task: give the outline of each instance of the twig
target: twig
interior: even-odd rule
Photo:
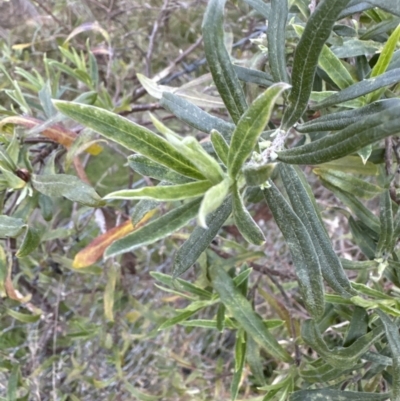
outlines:
[[[73,158],[73,164],[79,178],[84,182],[90,185],[92,185],[91,184],[87,176],[81,161],[78,156],[77,156]]]
[[[133,106],[132,106],[130,110],[123,111],[118,114],[122,116],[128,115],[132,113],[138,112],[151,111],[155,110],[162,109],[162,106],[158,103],[152,103],[150,104],[140,104]]]
[[[202,38],[201,36],[198,40],[187,49],[179,55],[176,59],[171,62],[169,66],[154,77],[153,80],[158,83],[168,76],[176,66],[178,64],[186,57],[196,49],[202,42]],[[138,99],[143,96],[146,92],[146,90],[142,87],[140,87],[140,88],[136,90],[133,96],[132,101],[134,101]]]
[[[151,74],[151,59],[154,48],[154,44],[157,33],[160,25],[165,17],[166,10],[168,9],[169,0],[164,0],[164,2],[160,13],[158,17],[153,26],[153,27],[149,40],[148,50],[146,54],[146,74],[149,78]]]
[[[58,25],[62,26],[65,30],[69,31],[71,29],[66,25],[57,17],[52,13],[52,11],[45,6],[42,1],[34,0],[32,1],[50,16]]]

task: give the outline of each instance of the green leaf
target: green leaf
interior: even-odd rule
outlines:
[[[360,121],[353,124],[338,132],[315,141],[311,143],[287,150],[284,150],[278,153],[278,159],[286,163],[295,164],[318,164],[327,162],[349,155],[366,146],[384,138],[398,133],[398,128],[400,124],[400,116],[398,111],[398,107],[394,106],[373,115],[366,117]]]
[[[266,384],[265,378],[263,370],[263,365],[260,353],[260,349],[259,346],[252,337],[248,337],[247,339],[246,360],[255,379],[258,386],[262,386]]]
[[[258,165],[247,164],[242,170],[247,186],[257,186],[264,185],[268,180],[271,176],[275,168],[276,163],[268,163],[270,164]]]
[[[268,49],[268,59],[271,72],[275,82],[289,82],[287,71],[285,48],[286,26],[288,15],[288,0],[271,0],[271,8],[270,17],[268,21],[267,37]]]
[[[273,77],[268,74],[264,72],[258,70],[242,67],[234,64],[234,68],[239,80],[243,81],[247,83],[253,83],[261,86],[268,87],[274,84]]]
[[[233,376],[231,384],[231,399],[232,401],[236,400],[238,393],[243,373],[247,344],[246,335],[243,329],[238,330],[236,335],[235,350],[235,367]]]
[[[31,180],[34,189],[43,194],[50,197],[59,197],[63,196],[68,199],[74,202],[78,202],[84,205],[95,207],[103,206],[105,203],[90,185],[87,184],[75,176],[63,174],[59,174],[39,175],[33,174]]]
[[[341,257],[341,262],[344,269],[353,270],[358,270],[375,269],[378,267],[378,263],[374,260],[362,261],[354,261],[342,258]]]
[[[193,137],[187,137],[181,140],[176,137],[171,135],[167,135],[169,141],[175,148],[179,152],[183,154],[191,160],[201,174],[214,184],[220,183],[225,175],[221,167],[215,159],[206,152],[197,140]]]
[[[239,289],[235,286],[231,277],[225,272],[223,268],[218,265],[210,266],[209,272],[214,289],[219,294],[221,301],[232,315],[246,332],[250,336],[269,354],[278,360],[287,362],[291,361],[291,357],[278,343],[274,336],[267,330],[260,317],[254,311],[250,303],[242,294]]]
[[[331,80],[341,89],[343,89],[355,83],[349,72],[344,65],[334,53],[330,49],[326,44],[322,48],[321,54],[318,61],[320,68],[324,70]],[[304,27],[299,25],[293,24],[293,27],[300,38],[304,31]]]
[[[361,222],[354,220],[350,215],[349,220],[349,225],[354,241],[359,247],[364,254],[368,259],[374,259],[376,251],[376,243],[368,234],[363,228],[360,223]]]
[[[155,242],[167,236],[183,227],[191,220],[196,217],[201,200],[196,199],[172,210],[155,220],[135,231],[123,238],[116,241],[106,249],[105,254],[106,257],[110,257],[131,251],[138,248]]]
[[[396,238],[394,236],[394,222],[393,217],[392,202],[389,190],[385,190],[380,197],[380,227],[381,225],[380,235],[376,251],[376,255],[378,258],[384,255],[391,254],[393,250],[395,243]]]
[[[376,77],[362,80],[364,81],[356,83],[349,87],[340,91],[335,93],[322,101],[313,105],[313,109],[317,110],[333,106],[337,104],[361,97],[378,89],[398,83],[400,80],[400,68],[396,68]]]
[[[169,182],[176,184],[181,184],[186,183],[190,181],[190,179],[184,176],[179,174],[172,170],[158,163],[157,163],[146,157],[138,154],[133,154],[135,155],[128,156],[128,163],[131,168],[136,172],[144,176],[148,176],[156,179],[160,181],[164,181]]]
[[[229,140],[235,127],[234,124],[225,121],[209,114],[193,104],[178,96],[171,93],[164,92],[159,104],[175,115],[178,119],[199,130],[208,134],[213,129],[218,130],[226,140]]]
[[[218,184],[213,186],[205,193],[199,210],[198,217],[198,224],[203,228],[207,228],[206,217],[220,206],[228,195],[230,184],[230,179],[226,178]]]
[[[243,164],[250,155],[257,143],[259,137],[268,122],[272,112],[273,107],[277,99],[283,91],[289,88],[289,85],[284,83],[275,84],[269,88],[255,100],[239,121],[233,134],[230,146],[228,158],[228,169],[230,176],[234,179],[237,177]]]
[[[352,372],[356,368],[352,367],[349,369],[339,368],[335,368],[325,362],[323,365],[315,368],[304,370],[300,372],[301,377],[309,383],[321,383],[325,384],[329,381],[337,379],[340,377],[344,377]],[[361,364],[358,368],[362,368]]]
[[[173,288],[177,288],[177,289],[186,291],[194,295],[206,298],[207,299],[212,299],[212,293],[197,286],[187,281],[177,278],[173,278],[172,276],[157,272],[150,272],[150,275],[162,283]]]
[[[371,40],[359,40],[361,39],[351,37],[343,40],[339,45],[335,46],[331,46],[330,49],[337,57],[341,59],[346,58],[373,55],[382,50],[383,46],[380,42],[378,42]]]
[[[326,41],[327,40],[340,13],[348,4],[350,0],[322,0],[311,15],[307,23],[303,34],[296,48],[293,64],[292,73],[292,83],[293,87],[289,96],[289,105],[284,114],[282,124],[282,128],[285,130],[289,129],[303,114],[307,106],[312,88],[320,54]]]
[[[213,129],[210,136],[213,147],[217,155],[224,165],[227,166],[228,162],[228,159],[229,147],[223,136],[216,130]]]
[[[388,40],[387,40],[378,60],[374,66],[371,72],[370,77],[372,78],[380,75],[384,73],[389,65],[391,61],[398,42],[400,38],[400,24],[393,32],[390,36]]]
[[[387,69],[391,61],[398,42],[400,38],[400,25],[398,25],[389,38],[386,42],[377,62],[373,68],[370,75],[371,78],[378,76],[384,73]],[[367,101],[371,102],[380,98],[385,90],[381,89],[369,95]]]
[[[391,394],[387,394],[369,393],[363,392],[345,391],[329,389],[319,389],[317,390],[303,390],[297,391],[291,394],[289,401],[354,401],[381,401],[388,400]]]
[[[181,247],[178,251],[175,257],[173,271],[173,276],[176,277],[180,276],[192,266],[213,240],[222,226],[228,218],[232,211],[232,202],[230,197],[227,197],[219,208],[207,216],[206,221],[207,228],[205,229],[199,226],[196,227],[190,236]]]
[[[330,349],[325,342],[319,330],[318,325],[313,319],[307,319],[302,326],[302,337],[305,343],[314,349],[328,363],[337,368],[342,368],[345,366],[349,368],[353,365],[354,366],[362,355],[369,350],[370,347],[381,338],[384,333],[383,326],[379,326],[372,329],[371,331],[355,340],[349,347],[339,347]]]
[[[128,392],[136,399],[140,401],[156,401],[164,397],[161,396],[156,396],[145,393],[141,391],[136,388],[126,380],[123,380],[123,385]]]
[[[398,99],[383,99],[385,100],[378,101],[363,107],[324,115],[318,118],[296,126],[296,130],[302,133],[310,133],[324,131],[335,131],[343,129],[350,125],[359,121],[365,117],[379,112],[398,104]]]
[[[236,73],[224,44],[224,32],[223,27],[224,21],[223,14],[226,0],[209,0],[205,14],[202,26],[204,47],[207,61],[215,84],[221,97],[223,100],[230,115],[235,123],[239,120],[242,115],[247,108],[247,105],[244,94]]]
[[[186,320],[193,315],[199,310],[202,308],[200,308],[196,310],[187,310],[178,314],[175,316],[163,322],[158,329],[159,331],[162,330],[175,326],[177,324],[182,322]]]
[[[123,146],[128,149],[139,153],[185,176],[198,179],[204,179],[200,172],[195,168],[193,164],[171,145],[167,141],[146,128],[140,126],[125,118],[105,110],[92,106],[62,101],[53,101],[56,108],[65,115],[94,130],[106,138]]]
[[[400,342],[399,329],[396,323],[391,320],[387,315],[378,309],[377,308],[377,313],[382,321],[385,328],[386,336],[392,355],[392,372],[391,370],[392,379],[391,388],[392,386],[391,396],[391,400],[396,401],[400,401]]]
[[[22,219],[10,217],[6,215],[0,215],[0,237],[9,237],[13,238],[16,237],[21,234],[21,233],[26,226]]]
[[[342,171],[346,173],[350,173],[359,175],[372,176],[377,176],[379,172],[377,165],[367,161],[364,165],[361,158],[356,156],[346,156],[346,157],[330,162],[318,165],[319,168],[325,169],[329,169],[338,171]]]
[[[286,200],[271,181],[270,183],[271,187],[263,190],[264,197],[278,226],[282,233],[290,249],[298,280],[300,291],[307,309],[311,315],[317,318],[321,317],[324,312],[324,291],[321,272],[321,267],[312,241],[306,228],[299,218],[294,212]]]
[[[145,200],[140,200],[135,206],[133,212],[131,216],[131,220],[134,226],[136,226],[148,212],[154,209],[156,209],[159,203],[153,200],[149,200],[143,199]]]
[[[18,383],[20,372],[20,368],[19,364],[14,364],[10,373],[10,374],[7,387],[7,396],[6,400],[9,401],[13,401],[17,400],[17,393]]]
[[[31,227],[27,227],[26,233],[19,249],[16,254],[16,257],[20,258],[24,257],[28,255],[34,250],[38,247],[41,241],[41,238],[37,230]]]
[[[19,321],[23,323],[34,323],[41,319],[41,315],[39,314],[36,315],[17,312],[11,309],[7,309],[6,311],[8,315]]]
[[[378,7],[382,9],[383,10],[395,15],[400,16],[400,5],[398,1],[396,0],[387,0],[383,1],[379,0],[367,0],[367,4],[368,3],[373,7]]]
[[[331,191],[354,213],[354,215],[370,228],[379,234],[380,231],[380,223],[377,217],[354,196],[347,192],[345,192],[323,180],[322,179],[322,184]]]
[[[51,221],[51,220],[53,216],[53,202],[51,198],[46,196],[42,194],[39,194],[38,201],[39,206],[43,217],[46,221]]]
[[[279,168],[280,175],[284,185],[294,212],[299,218],[304,225],[314,246],[321,268],[322,276],[335,292],[347,298],[356,293],[352,288],[338,257],[332,248],[332,244],[317,208],[317,205],[311,189],[300,169],[280,163]]]
[[[270,8],[268,3],[267,5],[264,1],[260,0],[244,0],[245,2],[253,8],[262,16],[266,19],[268,20],[269,18],[270,12]]]
[[[351,15],[358,13],[361,13],[366,10],[373,8],[373,5],[366,2],[367,1],[359,0],[352,0],[346,8],[340,13],[339,18],[340,19],[344,18]]]
[[[312,171],[322,179],[332,185],[359,198],[370,199],[382,193],[384,189],[354,176],[340,171],[329,169],[321,168],[317,168]]]
[[[346,336],[343,342],[343,346],[347,347],[353,343],[359,338],[367,333],[368,329],[368,315],[367,311],[363,308],[356,306],[354,310]]]
[[[245,240],[250,243],[256,245],[260,245],[265,242],[265,238],[263,233],[257,224],[253,219],[250,214],[245,207],[238,189],[236,184],[233,191],[233,214],[237,228]]]
[[[147,187],[136,189],[115,191],[105,196],[104,199],[151,199],[159,201],[167,201],[180,200],[202,196],[211,187],[211,183],[208,181],[197,181],[184,184],[167,186],[160,186]]]

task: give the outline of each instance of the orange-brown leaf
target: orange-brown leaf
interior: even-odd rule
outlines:
[[[97,262],[102,256],[105,250],[110,244],[118,239],[123,237],[142,226],[155,214],[156,210],[152,210],[146,214],[138,224],[135,227],[130,220],[126,221],[120,225],[113,228],[96,238],[92,242],[79,252],[76,255],[73,262],[73,268],[79,269],[87,267]]]
[[[44,129],[41,133],[46,137],[68,148],[70,147],[78,135],[74,132],[65,128],[58,124],[55,124],[50,127]],[[0,121],[0,130],[5,124],[10,124],[21,125],[27,128],[31,129],[43,124],[43,121],[36,119],[32,117],[18,116],[10,116],[5,118]],[[86,151],[90,154],[94,155],[98,155],[102,151],[102,147],[97,144],[92,144]]]

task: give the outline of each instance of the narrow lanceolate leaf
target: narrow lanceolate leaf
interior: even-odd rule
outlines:
[[[207,113],[197,106],[178,96],[171,93],[164,92],[160,102],[161,105],[176,116],[180,120],[197,129],[208,134],[212,129],[216,129],[223,135],[226,140],[229,140],[235,127],[234,125]]]
[[[286,66],[285,41],[286,26],[288,15],[288,0],[271,0],[271,8],[270,17],[268,21],[267,37],[268,45],[268,59],[272,75],[275,82],[289,82]]]
[[[201,203],[198,215],[198,224],[203,228],[207,228],[206,217],[211,213],[217,209],[223,202],[228,194],[230,185],[229,179],[227,178],[218,184],[214,186],[207,190]]]
[[[389,190],[385,190],[380,197],[380,222],[381,228],[380,235],[377,247],[377,258],[391,253],[393,250],[395,238],[394,237],[394,221],[393,216],[392,203]]]
[[[384,73],[387,69],[391,61],[398,42],[400,37],[400,25],[398,25],[389,38],[386,42],[377,62],[373,68],[370,75],[371,78],[378,76]],[[381,89],[369,95],[367,101],[371,102],[380,98],[383,93],[384,89]]]
[[[64,197],[74,202],[77,202],[89,206],[96,207],[103,206],[105,203],[90,185],[87,184],[75,176],[63,174],[50,174],[48,175],[32,175],[31,181],[34,188],[39,192],[50,197]]]
[[[232,211],[232,202],[230,197],[227,197],[220,207],[206,217],[206,222],[207,228],[203,228],[199,226],[196,227],[190,236],[177,252],[174,263],[173,272],[174,277],[178,277],[190,268],[197,260],[213,240],[222,226],[228,218]]]
[[[131,251],[138,248],[155,242],[167,236],[183,227],[196,216],[200,204],[200,200],[194,200],[168,212],[164,215],[123,238],[118,240],[105,250],[105,257],[110,257]]]
[[[233,134],[230,146],[228,158],[228,170],[231,177],[236,178],[246,160],[253,150],[259,137],[269,120],[275,102],[282,92],[290,87],[288,84],[282,83],[273,85],[269,88],[253,102],[251,106],[240,119]]]
[[[312,171],[326,182],[327,182],[344,191],[352,194],[355,196],[366,199],[370,199],[382,193],[384,189],[354,176],[340,171],[329,169],[321,168],[317,168]]]
[[[94,130],[106,138],[118,143],[128,149],[139,153],[183,175],[193,178],[201,179],[204,178],[197,170],[190,161],[165,140],[146,128],[142,127],[123,117],[103,109],[87,105],[62,101],[53,101],[56,108],[65,115]]]
[[[387,0],[383,1],[379,0],[367,0],[367,4],[368,3],[374,7],[378,7],[385,11],[386,11],[395,15],[400,16],[400,3],[396,0]]]
[[[260,228],[257,224],[253,219],[250,214],[247,210],[244,205],[240,194],[236,185],[233,191],[233,214],[235,221],[236,226],[243,237],[248,242],[256,245],[260,245],[265,242],[265,238],[263,233]]]
[[[207,178],[211,183],[216,184],[223,180],[224,174],[221,167],[216,160],[207,153],[200,144],[194,137],[186,137],[183,141],[173,136],[168,135],[168,140],[174,147],[178,151],[188,157],[205,178]]]
[[[293,209],[304,225],[307,230],[314,245],[321,269],[322,275],[329,285],[339,294],[345,297],[350,297],[356,293],[352,288],[338,257],[334,251],[332,245],[317,208],[316,202],[308,183],[307,183],[303,174],[298,168],[280,163],[279,168],[280,174]]]
[[[10,237],[12,238],[16,237],[21,234],[21,233],[26,226],[22,219],[16,218],[11,217],[6,215],[0,215],[0,237],[4,238],[5,237]]]
[[[393,32],[390,36],[385,45],[380,55],[378,60],[374,66],[370,74],[371,78],[378,76],[384,73],[389,65],[391,61],[398,42],[400,38],[400,24]]]
[[[324,45],[321,52],[318,63],[319,65],[339,88],[343,89],[355,83],[349,72],[336,55],[332,52],[328,46]],[[303,35],[304,29],[302,26],[293,24],[294,29],[299,36]]]
[[[382,111],[395,105],[400,106],[399,99],[384,99],[360,108],[333,113],[322,116],[318,118],[296,126],[296,130],[302,133],[310,133],[324,131],[335,131],[343,129],[352,124],[363,119],[365,117]]]
[[[384,401],[390,399],[390,394],[369,393],[363,392],[346,391],[329,389],[307,390],[303,390],[297,391],[291,394],[289,401],[340,401]]]
[[[204,46],[207,60],[213,79],[218,91],[226,106],[235,124],[239,119],[247,108],[247,104],[245,98],[242,88],[232,64],[224,43],[224,31],[223,27],[224,21],[223,14],[226,0],[210,0],[205,13],[202,26]]]
[[[247,345],[246,333],[242,329],[237,331],[235,347],[235,366],[234,373],[231,384],[231,400],[234,401],[236,400],[241,382],[245,360]]]
[[[377,308],[377,312],[381,319],[385,328],[386,336],[392,355],[392,378],[391,389],[392,387],[391,396],[391,401],[400,401],[400,339],[399,330],[397,324],[390,319],[387,315],[378,309]]]
[[[210,266],[210,275],[214,289],[219,294],[221,301],[232,315],[246,332],[250,336],[262,347],[266,350],[267,353],[279,360],[289,362],[291,359],[290,355],[280,346],[274,336],[268,330],[260,318],[253,309],[250,302],[244,297],[239,289],[235,286],[231,277],[226,273],[222,267],[218,265]]]
[[[350,0],[323,0],[319,4],[308,20],[303,34],[296,48],[293,64],[292,77],[292,83],[293,87],[289,96],[289,105],[283,117],[282,127],[286,130],[292,126],[303,114],[307,106],[311,92],[319,57],[323,47],[330,34],[335,23],[341,11],[346,7]]]
[[[380,223],[377,217],[362,203],[353,195],[338,188],[323,180],[322,179],[322,184],[331,191],[341,200],[352,212],[359,219],[366,225],[378,234],[380,231]]]
[[[287,150],[282,151],[278,153],[279,160],[291,164],[318,164],[328,162],[346,156],[359,150],[366,146],[384,138],[395,134],[399,132],[400,116],[399,107],[391,107],[391,108],[367,117],[332,135],[327,136],[311,143]]]
[[[197,181],[184,184],[167,186],[155,186],[129,190],[122,190],[113,192],[105,196],[104,199],[151,199],[159,201],[169,201],[180,200],[202,196],[211,187],[211,183],[208,181]]]
[[[229,147],[223,136],[216,130],[212,130],[210,136],[213,147],[217,155],[221,161],[225,166],[228,164],[228,159]]]
[[[302,331],[301,335],[305,343],[314,349],[328,363],[334,367],[339,368],[354,366],[362,355],[369,350],[370,347],[381,338],[384,333],[383,325],[376,327],[366,334],[360,337],[347,347],[339,347],[332,349],[330,349],[324,340],[319,330],[318,325],[312,318],[304,322],[302,326]]]
[[[248,4],[262,16],[267,20],[268,20],[270,15],[270,11],[269,4],[266,4],[264,1],[260,0],[243,0]]]
[[[37,230],[31,227],[27,227],[25,235],[21,245],[19,249],[16,254],[16,257],[21,258],[27,256],[39,246],[41,239],[41,238]]]
[[[243,67],[236,65],[234,65],[235,72],[240,80],[247,83],[252,83],[257,84],[261,86],[268,87],[274,84],[273,77],[266,73],[258,70]]]
[[[151,177],[156,179],[160,181],[170,182],[174,184],[181,184],[186,183],[191,181],[191,179],[180,174],[158,163],[157,163],[146,157],[138,154],[135,154],[128,157],[128,163],[131,168],[136,172],[141,175]]]
[[[366,79],[351,86],[336,93],[332,95],[320,102],[313,105],[313,109],[320,109],[325,108],[348,101],[354,99],[358,98],[374,91],[381,88],[395,84],[400,82],[400,67],[389,71],[377,77]]]
[[[317,319],[323,315],[324,311],[324,290],[322,281],[321,268],[315,249],[307,229],[272,182],[270,182],[271,187],[263,190],[264,196],[273,215],[291,251],[292,257],[299,283],[300,290],[306,306],[310,314]]]
[[[323,168],[335,170],[359,175],[368,176],[377,176],[379,172],[377,165],[373,163],[368,161],[364,164],[361,158],[356,156],[346,156],[346,157],[330,162],[318,165],[319,168]]]

